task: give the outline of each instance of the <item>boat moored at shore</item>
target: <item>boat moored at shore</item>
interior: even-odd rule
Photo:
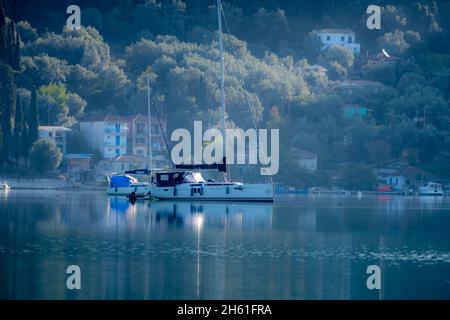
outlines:
[[[419,188],[419,195],[424,196],[443,196],[444,194],[443,189],[441,184],[432,182],[429,182],[424,185],[424,186]]]
[[[244,184],[237,182],[225,182],[205,181],[200,172],[184,170],[164,170],[155,172],[152,178],[151,195],[161,200],[198,200],[221,201],[245,201],[270,202],[274,202],[274,192],[272,184]]]

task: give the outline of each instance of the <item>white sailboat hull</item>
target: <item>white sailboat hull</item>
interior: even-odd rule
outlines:
[[[254,201],[273,202],[274,198],[274,192],[272,184],[229,184],[184,184],[168,187],[161,187],[153,186],[151,189],[151,195],[161,200],[182,200],[205,201]]]

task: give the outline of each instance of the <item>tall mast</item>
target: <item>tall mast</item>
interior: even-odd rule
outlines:
[[[221,1],[217,0],[217,7],[218,25],[219,33],[218,31],[219,43],[220,56],[221,82],[220,84],[221,88],[221,124],[222,130],[223,142],[224,158],[226,155],[226,138],[225,115],[225,102],[224,79],[224,65],[223,48],[222,25],[221,5]],[[224,177],[225,181],[227,179],[227,175],[225,172]]]
[[[151,116],[150,103],[151,95],[150,82],[150,78],[151,77],[147,76],[147,106],[148,126],[148,136],[149,156],[149,161],[150,165],[149,170],[152,170],[153,166],[152,165],[153,161],[152,152],[152,144],[151,125]]]

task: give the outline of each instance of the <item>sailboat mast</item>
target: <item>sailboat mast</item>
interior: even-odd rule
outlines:
[[[151,97],[150,86],[150,78],[151,77],[147,76],[147,106],[148,126],[148,136],[149,156],[149,161],[150,165],[149,170],[152,170],[153,166],[152,165],[153,160],[152,153],[152,144],[151,125],[151,118],[150,101]]]
[[[222,24],[221,5],[221,1],[217,0],[217,4],[218,26],[219,31],[218,34],[219,40],[220,62],[220,67],[221,71],[220,72],[221,80],[220,84],[221,90],[221,122],[223,141],[223,146],[224,156],[226,156],[226,137],[225,114],[225,102],[224,79],[224,66],[223,47]],[[224,177],[226,181],[227,176],[225,172]]]

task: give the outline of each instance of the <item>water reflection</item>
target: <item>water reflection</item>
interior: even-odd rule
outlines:
[[[386,198],[364,196],[361,200],[349,196],[295,197],[278,201],[274,204],[256,203],[141,201],[131,204],[126,198],[114,197],[107,198],[103,193],[79,192],[33,192],[12,190],[7,197],[0,197],[0,298],[93,299],[261,299],[434,298],[450,298],[450,246],[448,232],[450,225],[450,199],[429,199],[390,196]],[[366,267],[371,264],[380,265],[384,271],[382,280],[385,285],[380,293],[369,292],[365,286]],[[77,293],[65,289],[65,269],[70,264],[79,264],[83,274],[82,290]]]

